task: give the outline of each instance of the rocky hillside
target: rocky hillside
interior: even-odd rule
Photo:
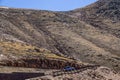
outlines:
[[[119,52],[120,54],[120,49],[118,49],[118,46],[120,46],[120,18],[119,14],[120,14],[119,12],[120,6],[119,7],[120,1],[118,0],[98,0],[97,2],[87,6],[83,8],[78,9],[67,12],[66,13],[70,16],[74,18],[78,19],[85,22],[86,23],[90,25],[95,29],[96,29],[96,31],[92,29],[91,31],[90,29],[91,33],[90,32],[85,36],[86,33],[82,34],[85,38],[100,48],[104,49],[106,52],[110,52],[111,54],[116,55],[119,57],[120,56]],[[89,30],[88,28],[87,32],[87,34]],[[80,30],[78,31],[79,33],[80,35]],[[93,36],[90,36],[91,35]]]
[[[67,65],[76,67],[77,68],[81,68],[81,65],[92,64],[98,65],[105,66],[114,70],[115,71],[120,72],[120,18],[119,14],[120,6],[119,7],[120,1],[118,0],[99,0],[97,2],[87,6],[86,7],[74,10],[65,12],[56,12],[40,10],[24,9],[9,8],[1,7],[0,10],[0,65],[5,66],[23,67],[27,67],[51,69],[61,69]]]
[[[65,67],[66,66],[72,66],[76,68],[77,69],[81,68],[81,67],[85,66],[84,64],[76,61],[72,59],[65,57],[62,55],[61,56],[59,55],[54,54],[49,51],[49,50],[38,48],[37,47],[25,44],[16,42],[0,42],[0,65],[2,66],[6,66],[21,67],[35,68],[48,69],[61,69]]]
[[[100,67],[96,69],[88,69],[80,72],[74,73],[75,72],[70,72],[67,74],[66,74],[59,76],[55,77],[49,76],[45,76],[34,78],[29,79],[31,80],[38,80],[36,79],[41,80],[120,80],[120,76],[118,75],[114,72],[111,72],[113,71],[108,68],[104,67]]]
[[[84,21],[94,26],[95,27],[108,32],[109,33],[119,38],[120,38],[120,29],[119,25],[120,25],[119,23],[120,19],[120,14],[119,16],[120,12],[120,1],[118,0],[98,0],[97,2],[88,6],[84,8],[78,9],[68,12],[68,14],[72,16],[72,17],[79,18],[79,19]]]

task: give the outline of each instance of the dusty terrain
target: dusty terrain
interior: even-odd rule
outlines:
[[[94,3],[83,8],[77,9],[71,11],[63,12],[58,12],[39,10],[25,9],[7,8],[1,7],[0,10],[0,65],[3,66],[10,66],[6,68],[0,66],[0,75],[2,75],[2,80],[4,76],[5,75],[12,75],[12,77],[17,74],[11,74],[15,72],[20,72],[18,68],[19,67],[23,67],[22,70],[28,73],[30,73],[27,71],[31,70],[30,72],[35,72],[35,75],[36,76],[24,78],[25,79],[37,77],[42,80],[98,80],[118,80],[120,79],[119,75],[120,71],[120,14],[120,1],[118,0],[98,0],[98,1]],[[71,66],[76,68],[79,72],[75,73],[70,72],[54,77],[51,75],[44,75],[46,73],[44,72],[53,73],[55,69],[56,70],[60,70],[60,71],[66,66]],[[99,65],[95,70],[94,67],[90,69],[86,66],[90,65]],[[10,68],[10,74],[5,74],[4,74],[7,69],[7,72]],[[40,74],[45,76],[39,76],[36,72],[38,72],[37,71],[37,69]],[[8,79],[14,80],[8,76],[8,78],[4,80],[10,80]],[[44,73],[38,70],[39,69],[43,69]],[[79,71],[80,69],[84,69],[84,71]],[[27,68],[31,69],[27,70]],[[44,78],[47,77],[47,79]],[[106,72],[103,71],[105,70]],[[43,77],[44,79],[41,78]],[[36,78],[34,79],[37,80]]]
[[[82,69],[74,71],[68,72],[60,72],[63,74],[55,73],[54,74],[58,74],[55,76],[53,75],[53,72],[57,72],[61,70],[53,69],[47,69],[33,68],[29,68],[13,67],[5,67],[1,66],[0,71],[4,72],[2,73],[0,73],[0,79],[3,80],[120,80],[120,75],[115,72],[112,70],[106,67],[90,68],[92,69],[88,68],[90,69]]]

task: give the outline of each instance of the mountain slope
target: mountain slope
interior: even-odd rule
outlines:
[[[83,64],[74,60],[63,56],[57,55],[52,53],[48,50],[40,48],[26,44],[17,42],[2,42],[4,41],[0,42],[0,65],[5,66],[21,67],[37,68],[48,69],[60,69],[68,65],[69,67],[69,65],[73,66],[77,68],[79,68],[85,65],[83,65]]]
[[[118,0],[98,0],[98,1],[94,3],[83,8],[78,9],[67,12],[65,13],[67,14],[71,17],[81,20],[88,24],[92,26],[97,30],[96,32],[92,30],[91,34],[90,33],[86,36],[85,35],[86,33],[83,34],[84,37],[86,37],[86,39],[90,41],[98,46],[102,48],[106,51],[108,51],[112,54],[114,54],[118,56],[120,56],[120,52],[118,48],[118,47],[120,44],[120,18],[119,14],[120,10],[119,12],[120,7],[119,5],[120,1]],[[89,35],[93,34],[94,35],[90,36]],[[102,34],[103,36],[99,35]],[[80,32],[80,30],[77,31]]]
[[[59,74],[61,76],[52,77],[56,80],[59,80],[64,78],[65,80],[74,79],[79,80],[77,79],[96,80],[112,80],[110,79],[119,80],[120,66],[120,12],[120,5],[119,7],[120,1],[118,0],[98,0],[98,1],[94,3],[83,8],[65,12],[56,12],[40,10],[10,8],[0,7],[0,66],[12,66],[13,69],[17,69],[18,71],[20,70],[15,67],[32,68],[36,68],[34,69],[41,68],[44,73],[47,72],[45,69],[49,69],[50,73],[54,73],[55,68],[56,69],[61,71],[62,70],[63,72]],[[65,72],[64,73],[63,68],[67,66],[71,66],[76,68],[77,70],[74,71],[70,72]],[[0,72],[7,71],[9,70],[9,67],[1,67]],[[14,71],[15,70],[11,70],[11,75],[15,76],[13,75]],[[40,79],[44,80],[45,79],[41,77],[38,79]],[[46,75],[42,77],[44,77],[51,76],[47,75]],[[0,76],[0,78],[4,78],[4,76]],[[71,76],[75,76],[72,79]],[[119,73],[115,73],[114,71],[118,72]],[[76,73],[75,71],[77,71],[77,75]],[[111,74],[109,75],[106,74]]]
[[[92,25],[92,23],[99,24],[100,27],[101,23],[99,23],[99,21],[95,23],[94,20],[98,19],[99,18],[93,19],[92,20],[94,21],[89,20],[89,18],[85,17],[84,17],[86,20],[76,18],[76,17],[73,18],[69,12],[65,14],[63,13],[56,12],[31,10],[19,9],[15,9],[7,8],[9,9],[0,8],[0,37],[2,41],[7,41],[20,42],[33,45],[38,47],[47,49],[56,54],[60,54],[59,55],[63,54],[69,57],[76,58],[74,59],[80,60],[84,62],[90,63],[103,65],[114,69],[118,71],[120,67],[119,63],[120,63],[119,59],[120,45],[120,40],[119,36],[117,36],[111,32],[109,31],[113,30],[112,28],[108,29],[104,28],[102,29],[98,28],[94,25]],[[85,9],[88,9],[89,11],[89,5],[87,8],[78,10],[78,12],[83,10],[85,12],[90,12]],[[72,15],[76,14],[76,10],[72,12]],[[70,15],[70,16],[68,15],[69,13]],[[106,17],[105,20],[107,20]],[[119,29],[120,28],[116,29],[119,30]],[[90,8],[92,7],[91,5]],[[89,14],[84,14],[87,15]],[[92,16],[87,16],[90,17]],[[79,21],[82,20],[84,21]],[[115,23],[118,24],[120,23]]]
[[[110,1],[106,0],[98,0],[97,2],[90,5],[84,8],[78,9],[68,12],[68,14],[72,16],[72,17],[79,18],[79,19],[84,21],[96,27],[97,28],[101,29],[110,33],[114,35],[119,38],[120,38],[120,29],[119,25],[120,25],[119,23],[120,19],[119,13],[120,15],[119,11],[120,13],[120,1],[118,0],[108,0]]]

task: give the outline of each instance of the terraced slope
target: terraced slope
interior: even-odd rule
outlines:
[[[37,47],[21,43],[15,42],[0,42],[0,65],[2,66],[6,66],[21,67],[35,68],[50,69],[61,69],[66,66],[70,66],[69,65],[73,66],[77,68],[79,68],[83,66],[84,66],[83,63],[78,62],[72,59],[62,56],[51,53],[49,50],[37,48]]]

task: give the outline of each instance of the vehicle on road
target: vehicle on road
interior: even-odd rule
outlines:
[[[67,71],[72,71],[77,70],[75,68],[70,66],[67,66],[62,70]]]

